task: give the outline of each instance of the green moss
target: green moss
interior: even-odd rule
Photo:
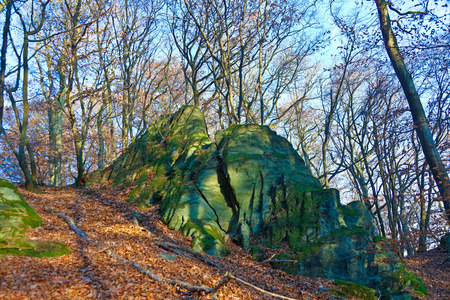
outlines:
[[[277,269],[281,269],[287,273],[290,274],[295,274],[296,269],[298,269],[298,264],[289,262],[271,262],[272,267]],[[296,252],[297,253],[291,252],[284,252],[274,258],[274,260],[292,260],[301,261],[302,258],[300,253]]]
[[[412,292],[421,296],[429,295],[428,294],[428,293],[422,281],[422,280],[412,273],[407,270],[406,269],[404,265],[401,265],[397,267],[396,271],[394,271],[395,276],[399,278],[402,285],[404,289]]]
[[[384,276],[395,282],[399,283],[400,289],[398,292],[401,294],[407,291],[422,296],[428,295],[428,293],[420,278],[419,278],[414,274],[408,271],[405,266],[401,257],[396,253],[392,251],[390,241],[386,238],[378,236],[374,238],[375,246],[375,253],[376,251],[375,262],[379,265],[386,269],[393,269],[393,273],[390,273],[389,276]]]
[[[46,241],[27,239],[25,236],[26,229],[37,227],[42,225],[42,219],[28,204],[15,186],[4,180],[0,180],[0,257],[8,255],[29,256],[43,257],[46,256],[56,256],[71,253],[63,244]]]
[[[185,221],[172,220],[176,211],[190,203],[180,203],[183,194],[195,189],[193,184],[201,171],[210,161],[213,151],[212,143],[208,136],[203,114],[198,108],[191,106],[184,106],[174,114],[159,117],[156,121],[151,124],[146,132],[141,135],[129,146],[127,151],[115,162],[115,166],[112,176],[115,185],[121,184],[123,188],[134,186],[128,196],[129,200],[138,202],[142,207],[155,202],[161,202],[160,213],[163,221],[176,227]],[[214,228],[202,228],[206,232],[204,237],[198,238],[199,246],[209,247],[209,236],[220,236],[220,232],[214,232]],[[154,176],[146,176],[152,172]]]
[[[166,184],[164,190],[164,197],[162,198],[159,213],[161,216],[161,220],[167,224],[171,223],[175,213],[178,208],[183,208],[183,204],[180,203],[181,197],[190,189],[195,189],[194,184],[183,185],[183,182],[175,177]],[[179,228],[171,228],[177,230]]]
[[[132,200],[134,200],[139,196],[141,192],[145,187],[145,183],[141,183],[141,184],[136,185],[129,194],[128,197],[127,201],[130,202],[136,202]]]
[[[3,179],[0,179],[0,187],[6,187],[11,189],[15,191],[18,191],[17,187],[15,185],[8,181]]]
[[[376,243],[378,243],[382,241],[384,241],[387,239],[384,237],[380,236],[376,236],[373,238],[373,242]]]
[[[356,297],[359,299],[368,300],[375,300],[379,299],[379,293],[378,291],[359,284],[344,281],[340,280],[334,280],[334,284],[342,289],[342,291],[351,296]]]
[[[221,233],[217,227],[211,224],[205,224],[200,220],[189,219],[183,227],[183,235],[192,236],[193,238],[191,245],[194,250],[201,252],[205,252],[211,255],[220,256],[226,256],[230,253],[229,249],[225,246],[225,243],[222,237]]]
[[[284,181],[281,185],[277,186],[277,190],[273,191],[272,198],[272,214],[266,220],[269,226],[271,234],[269,240],[263,242],[264,245],[270,244],[274,245],[283,242],[286,237],[292,251],[300,250],[302,243],[313,243],[317,236],[318,229],[320,226],[320,207],[325,198],[320,195],[313,195],[311,191],[305,191],[303,187],[295,183],[295,180],[290,180],[288,186],[284,186]]]
[[[255,245],[252,245],[250,249],[251,254],[253,259],[254,260],[259,262],[264,260],[264,250],[259,247]]]
[[[341,237],[356,234],[367,234],[367,231],[363,228],[355,226],[346,228],[342,228],[322,237],[318,238],[314,241],[309,241],[305,243],[299,245],[299,252],[300,250],[303,258],[309,257],[311,255],[320,253],[321,250],[324,245],[331,242],[335,239]]]
[[[125,183],[125,179],[131,174],[131,171],[129,169],[125,168],[121,168],[121,169],[117,175],[113,176],[114,180],[113,181],[113,185],[116,186],[122,183],[123,185],[123,187],[127,187],[128,185],[129,184]]]
[[[338,207],[338,211],[342,213],[343,215],[352,217],[356,217],[360,216],[361,212],[360,211],[355,209],[349,205],[345,205],[339,208]]]
[[[337,230],[330,234],[330,237],[340,237],[348,235],[357,234],[367,234],[367,230],[365,228],[357,226],[353,226],[345,228],[344,228]]]
[[[24,202],[23,196],[20,194],[15,186],[11,188],[7,183],[3,182],[3,185],[0,189],[0,228],[4,229],[10,227],[14,227],[20,229],[32,228],[40,226],[42,224],[42,220],[39,216],[29,205],[25,200]]]
[[[145,169],[140,171],[139,179],[138,180],[133,189],[129,194],[128,197],[128,201],[132,201],[136,199],[134,198],[137,198],[145,188],[147,184],[149,171],[146,167]]]
[[[67,246],[61,243],[49,241],[25,239],[16,239],[9,242],[7,247],[0,247],[0,257],[11,255],[16,256],[23,256],[40,257],[38,258],[47,257],[54,257],[71,254],[71,251],[67,247]]]
[[[345,292],[341,290],[333,289],[326,289],[325,291],[331,295],[337,296],[340,297],[348,297],[348,294]]]
[[[163,197],[166,193],[163,189],[164,186],[167,181],[167,177],[157,177],[152,180],[144,190],[140,193],[138,201],[140,205],[150,205],[155,204],[161,202],[161,201]]]
[[[319,243],[311,244],[304,244],[300,245],[299,252],[299,256],[302,260],[312,256],[313,255],[318,255],[320,252],[323,246],[323,242],[317,242]]]
[[[249,154],[239,153],[237,154],[227,155],[224,160],[225,163],[230,164],[236,162],[241,163],[250,160],[255,160],[262,159],[265,157],[261,154]]]

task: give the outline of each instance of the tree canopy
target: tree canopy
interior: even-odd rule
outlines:
[[[450,44],[449,9],[443,1],[369,1],[351,4],[347,1],[245,0],[149,0],[95,1],[73,0],[5,0],[1,7],[2,43],[0,53],[0,178],[26,183],[28,190],[38,185],[64,186],[72,184],[83,185],[86,173],[106,167],[153,122],[161,115],[174,112],[184,104],[196,105],[205,114],[209,135],[234,124],[265,124],[288,139],[304,159],[306,165],[325,187],[337,187],[345,201],[362,201],[370,211],[380,235],[399,241],[403,252],[410,254],[436,246],[440,236],[449,229],[449,119],[450,109],[449,51]]]

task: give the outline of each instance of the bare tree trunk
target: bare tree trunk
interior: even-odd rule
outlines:
[[[5,83],[6,63],[6,59],[8,39],[8,34],[10,30],[10,23],[12,7],[12,0],[7,0],[6,5],[6,15],[5,17],[2,38],[2,44],[0,60],[0,136],[2,131],[1,129],[3,125],[2,120],[3,115],[4,99]]]
[[[62,173],[62,147],[63,143],[62,132],[62,113],[61,105],[59,102],[62,95],[58,93],[57,100],[52,101],[52,105],[49,109],[49,133],[50,147],[51,147],[49,156],[50,164],[50,185],[55,186],[61,185]]]
[[[386,50],[408,101],[414,124],[415,129],[419,138],[425,157],[429,165],[434,178],[438,186],[444,206],[447,219],[450,222],[450,181],[445,166],[442,162],[440,155],[436,147],[425,112],[421,103],[420,98],[410,74],[407,69],[398,47],[397,41],[392,29],[387,5],[389,4],[384,0],[375,0],[380,21],[380,25]]]
[[[97,116],[97,127],[98,147],[98,151],[97,155],[98,161],[97,160],[98,168],[99,169],[103,169],[105,164],[106,152],[105,141],[103,131],[103,123],[104,125],[103,118],[104,113],[107,104],[105,99],[105,95],[103,93],[102,105]]]
[[[28,65],[29,58],[28,54],[29,50],[29,37],[35,35],[42,29],[45,19],[45,9],[49,2],[42,3],[41,10],[41,16],[37,24],[33,23],[32,26],[33,30],[27,30],[27,23],[24,19],[21,13],[16,10],[17,16],[18,14],[23,29],[22,64],[21,68],[23,73],[22,86],[22,103],[23,107],[22,120],[20,123],[20,118],[17,118],[17,121],[19,129],[19,146],[17,158],[20,166],[24,174],[25,179],[26,189],[30,190],[34,189],[36,177],[36,168],[34,158],[34,154],[28,142],[27,135],[29,116],[28,87],[29,66]],[[27,147],[31,166],[31,174],[28,165],[26,153],[25,151]],[[13,103],[14,110],[17,116],[17,109]],[[12,92],[11,91],[10,96],[13,102]]]

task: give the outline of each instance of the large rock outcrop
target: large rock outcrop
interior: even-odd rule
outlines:
[[[8,255],[43,257],[49,257],[58,256],[71,253],[69,249],[63,244],[55,242],[35,239],[30,239],[25,236],[26,229],[38,227],[42,225],[42,220],[39,215],[35,212],[23,198],[16,187],[8,181],[0,179],[0,257]]]
[[[347,205],[341,205],[338,191],[334,189],[326,190],[306,167],[304,161],[285,138],[279,136],[267,126],[251,125],[235,125],[217,133],[214,142],[208,136],[203,114],[196,107],[184,106],[175,114],[161,117],[144,133],[107,169],[90,174],[87,179],[87,185],[112,179],[114,183],[134,187],[129,196],[131,200],[146,205],[159,202],[162,220],[173,230],[182,230],[184,235],[193,236],[192,249],[223,257],[229,253],[224,240],[231,238],[244,247],[250,246],[255,259],[263,258],[267,248],[281,248],[285,250],[278,258],[297,259],[299,264],[278,263],[274,266],[295,274],[333,278],[355,282],[382,290],[385,295],[402,294],[401,286],[395,278],[395,265],[377,261],[372,246],[374,230],[370,214],[362,202],[353,202]]]

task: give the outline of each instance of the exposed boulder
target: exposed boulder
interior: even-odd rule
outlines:
[[[0,257],[8,255],[24,256],[47,257],[58,256],[71,253],[64,244],[54,242],[35,239],[30,239],[25,236],[26,229],[38,227],[42,225],[42,220],[39,215],[35,212],[23,198],[16,187],[8,181],[0,179]]]
[[[370,213],[362,202],[353,202],[347,205],[341,205],[338,191],[334,189],[323,189],[320,183],[311,173],[302,159],[285,138],[279,136],[267,126],[251,125],[235,125],[216,133],[215,142],[211,141],[207,133],[204,117],[197,107],[185,106],[173,115],[161,117],[144,133],[107,169],[90,174],[87,179],[87,185],[112,179],[114,183],[134,187],[129,196],[131,200],[143,204],[160,203],[160,213],[163,221],[173,230],[181,229],[184,235],[193,236],[192,249],[223,257],[229,253],[224,241],[229,237],[246,248],[250,246],[254,257],[262,259],[267,248],[278,248],[286,250],[276,258],[299,260],[297,264],[278,263],[273,266],[288,272],[301,275],[326,277],[354,282],[382,290],[384,295],[403,294],[399,280],[395,279],[394,264],[376,259],[373,243],[374,230]]]
[[[218,181],[216,155],[216,146],[210,139],[207,133],[204,117],[198,108],[190,106],[184,106],[175,114],[168,116],[162,116],[155,122],[110,166],[103,170],[89,174],[86,180],[87,185],[112,179],[115,184],[121,184],[125,187],[133,184],[134,188],[129,195],[130,200],[137,201],[142,204],[157,203],[161,204],[160,212],[162,219],[173,230],[183,229],[183,234],[193,237],[192,246],[195,251],[203,251],[211,255],[222,256],[229,254],[229,250],[225,245],[226,231],[219,224],[219,219],[225,218],[231,210],[221,192],[221,187]]]

